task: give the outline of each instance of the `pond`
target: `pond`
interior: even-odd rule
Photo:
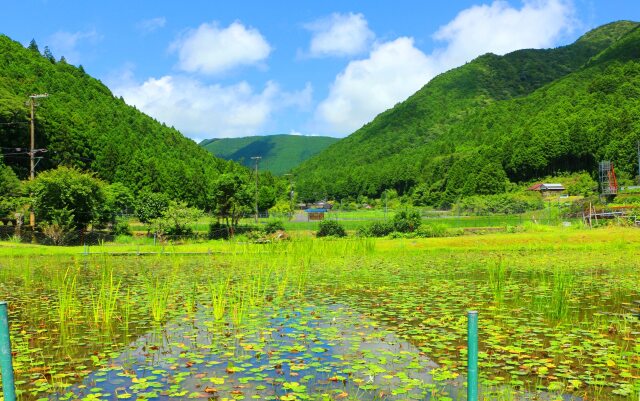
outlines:
[[[290,244],[225,255],[121,257],[101,256],[7,258],[0,261],[0,298],[9,301],[17,386],[23,400],[108,399],[347,399],[466,399],[466,309],[480,310],[480,371],[482,399],[577,399],[632,400],[640,389],[640,323],[635,316],[640,275],[636,260],[624,256],[636,249],[611,250],[604,264],[602,250],[566,250],[561,254],[524,249],[504,251],[410,250],[383,252],[359,245],[319,245],[317,250]]]

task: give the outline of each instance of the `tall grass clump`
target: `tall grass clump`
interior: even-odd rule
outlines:
[[[550,300],[547,313],[550,318],[558,320],[563,320],[567,318],[569,314],[569,303],[571,294],[573,290],[573,277],[572,272],[562,268],[557,268],[554,272]]]
[[[509,277],[509,273],[505,263],[504,263],[502,259],[497,260],[488,264],[489,283],[493,296],[495,302],[500,303],[504,300],[505,289],[507,284],[507,281]]]
[[[211,299],[213,315],[216,322],[221,322],[224,318],[228,301],[228,295],[227,291],[229,287],[230,283],[230,278],[226,278],[228,279],[214,283],[209,281],[209,291]]]
[[[113,269],[105,266],[102,271],[99,287],[95,288],[91,293],[91,299],[94,324],[103,323],[108,323],[112,322],[116,314],[117,302],[119,298],[119,292],[121,284],[120,280],[116,281],[114,278]]]
[[[167,314],[170,295],[171,293],[170,280],[162,280],[158,277],[154,278],[148,278],[146,282],[147,297],[150,314],[155,322],[161,322],[165,320]]]
[[[63,324],[72,319],[76,313],[78,305],[77,296],[77,272],[71,270],[69,267],[65,272],[63,276],[58,276],[55,284],[57,288],[58,302],[58,318],[60,323]]]

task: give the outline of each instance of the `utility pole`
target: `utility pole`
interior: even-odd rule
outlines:
[[[29,96],[30,112],[30,149],[29,153],[30,157],[30,180],[34,180],[35,176],[35,99],[48,97],[47,93],[43,94],[34,94]],[[32,207],[30,213],[30,225],[33,230],[35,227],[35,215]]]
[[[255,161],[255,173],[256,177],[255,196],[255,222],[257,225],[258,221],[259,214],[258,205],[258,189],[259,181],[258,168],[258,164],[259,160],[263,157],[258,156],[251,157],[251,159]]]

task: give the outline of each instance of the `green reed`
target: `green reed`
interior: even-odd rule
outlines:
[[[58,301],[57,305],[58,307],[58,318],[60,323],[63,324],[72,319],[73,319],[77,312],[78,307],[77,292],[77,270],[68,267],[63,276],[58,276],[56,281]]]
[[[146,283],[147,297],[148,305],[151,316],[155,322],[163,322],[167,315],[170,297],[171,293],[170,280],[160,278],[160,277],[154,278],[147,278]]]
[[[106,324],[112,323],[116,315],[117,304],[120,294],[121,280],[115,280],[113,269],[106,266],[102,268],[101,277],[98,288],[90,293],[92,314],[94,323],[97,324],[101,323]]]

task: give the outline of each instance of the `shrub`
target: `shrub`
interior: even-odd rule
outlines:
[[[203,215],[202,211],[196,208],[188,207],[186,203],[180,202],[170,201],[167,209],[163,211],[161,217],[157,218],[153,220],[153,227],[156,233],[162,236],[173,236],[192,235],[194,230],[189,226]]]
[[[280,220],[274,220],[267,222],[263,229],[264,233],[267,234],[272,234],[278,231],[285,231],[284,223]]]
[[[405,209],[400,211],[395,214],[392,221],[393,225],[393,229],[398,232],[406,233],[415,231],[419,228],[422,221],[420,211],[416,209]]]
[[[56,232],[55,236],[59,237],[58,231],[85,230],[89,224],[98,219],[101,206],[104,202],[103,183],[92,175],[73,168],[61,167],[57,169],[43,172],[33,181],[28,184],[32,193],[33,207],[37,218],[42,225],[49,225],[48,231]]]
[[[324,220],[320,222],[319,229],[316,235],[319,237],[333,236],[338,237],[344,237],[347,235],[345,229],[341,224],[334,220]]]
[[[422,226],[416,231],[416,235],[419,237],[429,238],[444,237],[451,235],[446,225],[440,224],[431,224]]]
[[[359,228],[358,233],[360,236],[371,237],[384,237],[390,234],[394,231],[394,227],[393,223],[384,221],[377,221],[368,226]]]
[[[112,231],[114,236],[132,236],[132,232],[127,221],[125,220],[118,220],[113,227]]]

